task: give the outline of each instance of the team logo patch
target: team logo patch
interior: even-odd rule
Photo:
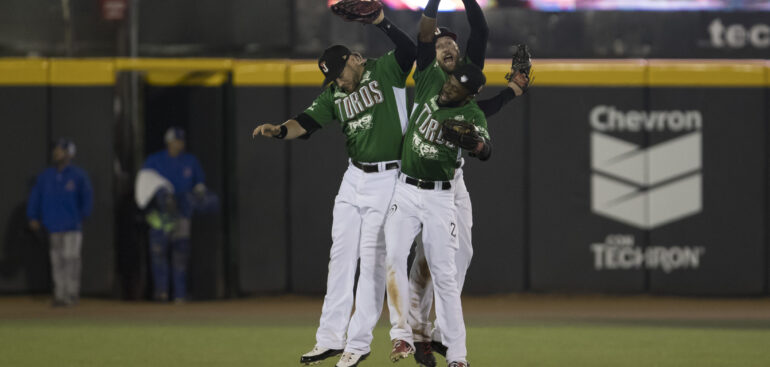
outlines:
[[[326,74],[330,71],[329,70],[326,65],[326,62],[324,61],[322,61],[319,65],[323,72]]]
[[[393,204],[390,208],[387,217],[388,215],[388,217],[392,215],[396,212],[398,207],[397,204]]]
[[[75,191],[76,187],[75,183],[73,180],[69,180],[65,185],[65,190],[68,191]]]
[[[429,159],[434,160],[438,159],[439,151],[437,147],[430,144],[421,139],[419,135],[415,133],[412,138],[412,150],[416,153],[421,157],[425,159]]]
[[[190,167],[186,167],[183,172],[183,174],[185,178],[189,178],[192,177],[192,169]]]
[[[361,118],[354,120],[348,122],[345,127],[346,134],[349,135],[355,134],[361,131],[368,130],[372,128],[373,124],[373,118],[371,114],[365,114]]]

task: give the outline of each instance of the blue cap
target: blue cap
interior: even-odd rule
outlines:
[[[66,151],[71,158],[75,156],[76,152],[76,146],[72,140],[65,138],[59,138],[55,143],[55,147],[58,147]]]
[[[166,132],[164,138],[165,142],[168,143],[174,140],[180,140],[184,141],[185,139],[185,130],[179,127],[170,127]]]

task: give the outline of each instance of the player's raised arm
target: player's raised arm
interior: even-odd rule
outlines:
[[[367,0],[343,0],[338,2],[331,7],[332,12],[346,21],[353,21],[368,24],[372,24],[383,31],[391,40],[396,46],[394,53],[396,59],[399,65],[404,72],[410,71],[416,57],[416,46],[414,41],[400,29],[396,26],[385,16],[382,3],[378,0],[371,1]]]
[[[417,56],[417,70],[423,70],[431,64],[435,58],[436,54],[434,43],[435,34],[437,21],[436,20],[437,12],[440,0],[429,0],[423,12],[419,25],[418,45]]]
[[[420,42],[429,43],[433,42],[434,32],[436,28],[437,20],[436,20],[438,8],[440,0],[429,0],[423,12],[419,25],[419,32],[418,41]]]
[[[470,26],[470,34],[466,48],[466,54],[470,61],[483,70],[484,67],[486,52],[486,48],[489,35],[489,29],[482,11],[476,0],[462,0],[466,11],[466,15]]]
[[[395,45],[394,55],[399,65],[404,72],[409,72],[416,58],[417,50],[415,42],[404,32],[390,21],[381,10],[380,16],[372,23],[385,33]]]
[[[532,75],[531,56],[528,46],[522,44],[514,46],[511,70],[505,77],[508,82],[507,87],[500,92],[494,97],[484,100],[477,100],[478,107],[484,112],[485,117],[489,117],[497,113],[506,104],[516,97],[525,93],[531,84],[530,75]]]

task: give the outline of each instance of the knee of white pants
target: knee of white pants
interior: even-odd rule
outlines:
[[[433,280],[434,287],[435,287],[437,292],[444,292],[451,291],[453,292],[458,290],[458,286],[456,278],[456,273],[452,272],[451,275],[448,273],[444,273],[440,275],[434,275]]]
[[[406,262],[409,254],[404,255],[393,251],[386,253],[386,266],[388,270],[395,269],[402,269],[400,268],[406,269]]]
[[[405,269],[409,253],[411,242],[407,245],[400,243],[406,241],[398,235],[389,236],[387,231],[385,240],[386,246],[386,264],[389,268],[396,265],[402,265]]]

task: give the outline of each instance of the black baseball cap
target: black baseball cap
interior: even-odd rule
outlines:
[[[445,37],[446,36],[451,38],[456,41],[457,39],[457,35],[448,28],[446,27],[440,27],[435,30],[434,35],[434,41],[441,37]]]
[[[451,74],[472,94],[478,94],[486,82],[486,78],[481,69],[474,65],[469,63],[465,63],[456,68]]]
[[[342,45],[333,45],[325,50],[321,57],[318,60],[318,65],[325,77],[322,87],[326,87],[337,78],[342,72],[346,64],[351,52],[348,48]]]

